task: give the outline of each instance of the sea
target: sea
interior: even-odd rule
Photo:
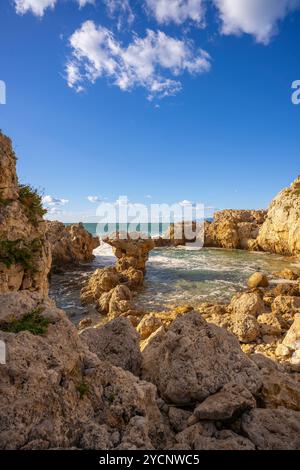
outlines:
[[[148,311],[162,310],[181,305],[189,305],[196,306],[202,302],[228,302],[232,296],[246,287],[247,280],[255,271],[262,271],[269,275],[288,267],[293,267],[297,264],[289,258],[268,253],[212,248],[205,248],[197,250],[183,247],[175,248],[157,248],[150,253],[144,285],[136,294],[134,300],[136,307]],[[94,313],[93,307],[83,307],[80,302],[80,290],[84,285],[89,276],[95,269],[113,265],[116,260],[110,246],[102,242],[100,246],[94,250],[95,259],[90,264],[68,271],[62,275],[58,274],[53,275],[50,282],[50,295],[56,302],[58,306],[66,310],[72,320],[76,323],[89,314]],[[93,235],[99,235],[99,228],[97,224],[89,223],[83,225]],[[156,227],[148,229],[151,236],[156,236],[167,227]],[[283,281],[273,279],[274,283]],[[145,228],[141,231],[146,232]],[[107,233],[104,229],[103,234]]]

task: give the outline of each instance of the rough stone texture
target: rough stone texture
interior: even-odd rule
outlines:
[[[300,254],[300,176],[298,176],[291,186],[281,191],[273,200],[269,208],[266,220],[260,230],[257,241],[259,246],[262,250],[285,255],[295,255]]]
[[[246,292],[244,293],[238,294],[233,297],[229,306],[232,310],[233,314],[242,315],[251,315],[255,317],[264,312],[264,303],[262,298],[259,292]]]
[[[98,237],[93,237],[84,227],[82,223],[74,224],[69,226],[57,221],[47,221],[47,238],[50,242],[52,255],[52,267],[61,267],[68,265],[91,262],[93,258],[93,249],[100,245]]]
[[[289,351],[291,356],[290,361],[291,366],[296,370],[300,370],[300,313],[296,313],[294,321],[282,343]]]
[[[258,450],[298,450],[300,446],[300,412],[290,410],[283,408],[278,409],[254,409],[248,413],[245,413],[242,418],[242,429],[245,434],[255,445]]]
[[[255,248],[255,243],[259,230],[265,219],[266,215],[266,211],[242,210],[225,210],[214,213],[214,222],[205,224],[205,246],[218,247],[230,249],[236,249],[238,248],[251,250]]]
[[[47,277],[51,264],[51,256],[49,244],[46,239],[45,234],[46,227],[42,217],[36,213],[34,222],[29,216],[27,209],[19,198],[19,192],[18,179],[16,173],[16,159],[10,139],[5,136],[0,131],[0,294],[12,291],[25,290],[39,291],[46,296],[48,291],[48,284]],[[20,262],[9,261],[8,264],[1,262],[1,256],[3,260],[7,253],[7,249],[4,244],[13,242],[17,243],[19,250],[24,253],[26,250],[26,257],[30,256],[30,265]],[[14,248],[15,255],[18,248]]]
[[[155,316],[155,314],[146,314],[139,323],[137,327],[137,330],[139,333],[142,341],[143,340],[147,338],[154,332],[159,328],[161,327],[163,323],[161,319]]]
[[[234,316],[232,331],[239,340],[240,342],[245,343],[249,343],[255,341],[260,335],[260,327],[258,322],[255,317],[249,314],[241,313],[235,313]]]
[[[260,328],[260,332],[262,336],[266,335],[275,336],[280,336],[282,332],[282,328],[280,320],[276,314],[270,313],[265,313],[263,314],[258,316],[257,321]]]
[[[198,420],[206,420],[221,421],[235,419],[244,412],[256,406],[256,402],[249,390],[243,386],[229,383],[224,386],[220,391],[213,395],[211,395],[195,408],[194,415]]]
[[[261,384],[259,372],[257,366],[241,352],[237,339],[225,330],[208,323],[196,312],[191,312],[176,319],[166,333],[159,330],[148,344],[143,351],[143,377],[157,385],[158,389],[165,400],[177,404],[189,404],[202,401],[210,395],[215,393],[222,387],[230,382],[236,383],[244,386],[254,394]]]
[[[265,288],[269,286],[269,282],[267,276],[264,274],[260,272],[256,272],[250,276],[247,283],[249,288],[252,289],[260,287]]]
[[[100,360],[105,360],[110,362],[114,365],[138,375],[140,371],[142,357],[141,356],[139,345],[139,336],[135,329],[127,319],[123,318],[116,318],[103,326],[85,329],[80,335],[80,338],[86,343],[91,351],[97,355]]]
[[[252,442],[248,439],[235,433],[230,430],[226,430],[218,431],[213,424],[207,425],[207,423],[198,423],[186,429],[182,432],[176,435],[176,440],[177,444],[173,448],[177,450],[254,450],[255,448]]]
[[[184,430],[188,425],[188,421],[192,416],[192,412],[182,409],[175,407],[170,407],[168,412],[168,416],[170,424],[174,430],[176,432],[180,432]]]
[[[300,378],[299,374],[289,374],[285,372],[285,370],[273,361],[260,354],[253,354],[251,358],[257,365],[260,369],[262,376],[262,387],[259,393],[260,400],[262,400],[264,407],[273,408],[283,407],[297,411],[300,411]]]
[[[7,363],[0,366],[0,449],[76,448],[116,448],[128,434],[128,425],[135,416],[145,417],[146,437],[154,447],[162,448],[167,444],[168,432],[156,402],[156,389],[154,385],[140,380],[129,372],[114,366],[109,362],[101,360],[86,347],[79,337],[77,331],[61,310],[46,305],[42,314],[51,321],[46,334],[40,336],[24,331],[17,334],[0,331],[0,340],[5,341],[7,350]],[[133,441],[138,439],[138,433],[131,432]]]

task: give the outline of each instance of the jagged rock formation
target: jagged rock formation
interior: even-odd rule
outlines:
[[[99,237],[93,237],[84,227],[82,223],[74,224],[69,226],[57,221],[47,221],[47,238],[51,245],[52,259],[52,268],[62,267],[75,264],[92,262],[93,256],[93,251],[99,244]]]
[[[300,254],[300,174],[289,188],[283,189],[273,200],[269,208],[267,218],[260,230],[257,241],[259,246],[262,250],[285,255],[296,255]]]
[[[143,284],[146,263],[150,251],[154,248],[154,240],[141,238],[140,236],[128,235],[126,239],[120,234],[114,234],[103,241],[112,246],[117,259],[116,266],[96,270],[90,278],[86,286],[82,289],[81,298],[83,304],[95,303],[98,309],[102,313],[107,314],[112,318],[119,316],[136,316],[132,304],[132,291],[139,287]]]
[[[41,201],[37,193],[28,186],[19,185],[16,173],[16,158],[9,138],[0,133],[0,294],[5,292],[28,289],[33,291],[37,290],[46,295],[48,291],[47,275],[51,264],[51,257],[50,248],[45,236],[46,227],[43,218],[44,211],[41,205]]]
[[[258,235],[260,228],[264,222],[266,217],[266,211],[260,210],[225,210],[214,213],[214,222],[205,222],[205,247],[218,247],[230,249],[246,249],[253,250],[256,246],[255,241]]]

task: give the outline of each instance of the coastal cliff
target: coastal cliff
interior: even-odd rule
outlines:
[[[16,158],[9,138],[0,133],[0,293],[29,289],[47,295],[48,289],[47,277],[51,264],[51,256],[50,245],[46,238],[46,226],[43,218],[44,212],[39,195],[29,186],[19,184],[16,172]]]
[[[283,189],[274,199],[270,205],[266,219],[260,230],[257,241],[260,249],[274,253],[285,255],[300,255],[300,174],[289,188]]]

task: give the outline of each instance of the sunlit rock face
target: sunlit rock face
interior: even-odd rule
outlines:
[[[19,184],[16,172],[16,157],[12,148],[11,140],[0,132],[0,293],[22,290],[38,291],[47,296],[48,284],[47,277],[51,263],[50,247],[45,235],[46,228],[43,218],[44,213],[39,196],[32,188]]]
[[[284,189],[275,197],[270,206],[266,220],[260,230],[258,238],[258,245],[262,250],[285,255],[300,255],[300,174],[289,188]]]

